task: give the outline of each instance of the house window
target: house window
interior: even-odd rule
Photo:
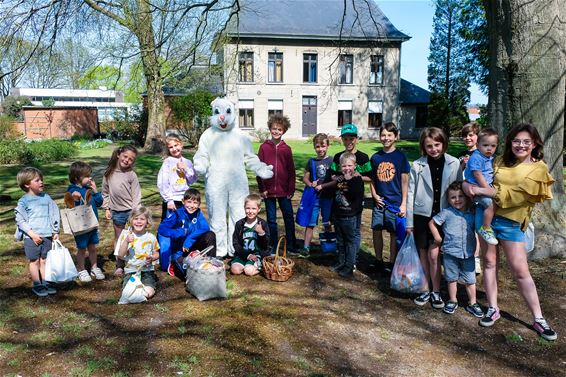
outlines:
[[[383,101],[368,101],[368,129],[376,129],[380,128],[382,124],[383,112]]]
[[[352,123],[352,101],[350,100],[342,100],[338,102],[338,128],[340,128],[346,124]]]
[[[268,53],[268,82],[273,83],[279,83],[283,82],[283,53],[273,52]]]
[[[353,55],[340,55],[339,68],[339,84],[353,84]]]
[[[370,58],[370,80],[369,84],[383,84],[384,57],[381,55],[372,55]]]
[[[239,128],[254,128],[254,100],[240,100],[238,105],[239,111]]]
[[[418,106],[416,107],[415,126],[417,128],[422,128],[426,127],[427,120],[428,114],[428,107],[426,106]]]
[[[268,117],[275,114],[283,114],[283,100],[270,100],[272,99],[268,100]]]
[[[303,82],[312,83],[317,83],[317,54],[303,54]]]
[[[253,82],[253,52],[240,52],[239,57],[239,82]]]

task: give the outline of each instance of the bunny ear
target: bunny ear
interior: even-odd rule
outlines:
[[[75,204],[74,198],[73,198],[71,193],[70,192],[66,192],[64,196],[64,201],[67,207],[70,208],[74,208]]]
[[[88,204],[89,204],[92,196],[92,190],[90,189],[88,190],[87,191],[85,197],[85,203]]]

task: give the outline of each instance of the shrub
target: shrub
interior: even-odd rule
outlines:
[[[143,115],[139,108],[134,106],[129,108],[127,112],[126,111],[116,112],[114,120],[101,122],[100,127],[101,132],[107,135],[105,136],[114,141],[121,140],[129,140],[138,145],[143,145],[146,129],[143,123]]]
[[[28,147],[32,154],[34,163],[46,163],[54,161],[58,161],[70,158],[76,156],[78,149],[74,143],[68,141],[52,139],[47,140],[28,143]]]
[[[183,125],[176,130],[180,136],[187,140],[190,145],[197,145],[200,136],[209,126],[209,117],[212,111],[210,104],[214,99],[214,95],[210,92],[205,90],[196,90],[185,96],[173,98],[169,104],[174,118]]]
[[[11,139],[0,139],[0,164],[31,164],[33,161],[33,157],[32,153],[23,139],[9,140]]]
[[[7,139],[12,139],[18,136],[19,133],[15,125],[16,118],[9,116],[0,116],[0,139],[4,140]]]
[[[6,115],[16,118],[19,120],[23,120],[22,111],[23,106],[31,106],[32,104],[31,100],[27,97],[23,96],[8,96],[4,98],[2,106]]]
[[[33,142],[26,142],[22,139],[14,139],[10,140],[2,139],[0,142],[0,164],[37,164],[46,163],[54,161],[59,161],[73,157],[77,154],[78,148],[74,143],[66,141],[53,139]]]

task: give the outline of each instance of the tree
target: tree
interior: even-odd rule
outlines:
[[[148,112],[148,129],[145,144],[146,149],[152,149],[156,140],[162,136],[165,130],[163,86],[164,74],[164,61],[171,65],[171,69],[167,74],[178,74],[196,64],[198,58],[209,49],[215,34],[225,29],[228,22],[239,11],[239,0],[180,1],[176,0],[162,1],[155,4],[149,0],[132,0],[128,1],[112,0],[103,1],[93,0],[4,0],[0,6],[0,34],[6,31],[10,35],[23,35],[35,41],[55,41],[61,29],[79,24],[85,29],[88,24],[92,29],[88,32],[95,32],[100,34],[98,41],[110,41],[113,45],[111,49],[111,56],[122,67],[133,59],[139,59],[142,64],[146,87]]]
[[[444,108],[444,106],[431,104],[430,113],[432,118],[447,118],[443,129],[450,136],[450,127],[456,123],[458,127],[467,122],[467,114],[465,106],[469,102],[470,96],[469,90],[471,74],[469,62],[469,53],[462,35],[463,24],[465,20],[462,16],[462,0],[435,0],[435,13],[433,23],[433,33],[431,37],[428,72],[428,80],[430,92],[437,94],[433,97],[448,103],[448,113],[433,114],[436,108]]]
[[[487,22],[484,8],[482,0],[467,0],[462,2],[462,9],[461,13],[462,25],[460,33],[464,43],[464,47],[469,55],[469,59],[467,63],[470,69],[471,80],[476,83],[486,95],[488,90],[489,51]]]
[[[563,252],[566,240],[563,235],[566,224],[563,166],[566,73],[566,56],[564,45],[566,38],[566,0],[541,0],[537,1],[503,0],[489,1],[485,0],[484,4],[486,11],[489,34],[489,93],[488,108],[490,125],[498,130],[504,136],[508,129],[517,123],[530,122],[537,127],[545,142],[545,159],[556,182],[552,186],[554,200],[544,203],[538,225],[550,240],[547,249]],[[562,242],[561,246],[555,242]]]

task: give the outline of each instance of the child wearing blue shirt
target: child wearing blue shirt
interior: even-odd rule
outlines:
[[[396,236],[397,226],[397,217],[404,218],[406,214],[409,175],[410,165],[405,154],[395,147],[395,143],[399,130],[393,122],[389,122],[380,127],[379,139],[384,147],[372,156],[370,161],[372,169],[371,176],[372,180],[370,188],[374,202],[372,214],[373,243],[378,266],[378,270],[387,270],[391,271],[392,265],[395,261],[397,252],[397,240]],[[390,234],[390,261],[388,265],[384,265],[383,258],[383,229]]]
[[[103,200],[102,194],[97,191],[97,187],[95,182],[92,178],[92,167],[87,163],[80,161],[76,161],[71,164],[69,171],[69,179],[71,183],[68,187],[65,197],[65,201],[68,207],[72,208],[83,203],[90,204],[97,219],[98,219],[98,207],[102,206]],[[92,281],[91,275],[97,280],[103,280],[105,276],[102,271],[97,265],[97,255],[96,246],[99,242],[99,236],[98,229],[94,229],[88,233],[74,236],[77,247],[77,264],[79,272],[78,277],[80,282],[88,283]],[[85,267],[85,259],[87,249],[91,266],[90,276]]]
[[[171,238],[171,261],[168,272],[172,276],[177,276],[184,281],[185,271],[182,266],[182,261],[191,251],[202,250],[210,246],[214,246],[207,255],[210,256],[216,256],[216,238],[203,214],[200,209],[201,198],[199,190],[194,189],[188,189],[183,196],[183,207],[169,213],[162,221],[158,228],[158,234]]]
[[[24,240],[24,251],[29,263],[29,270],[33,284],[32,292],[38,296],[43,297],[57,292],[55,288],[43,279],[45,275],[45,265],[47,254],[51,249],[53,241],[59,238],[60,217],[59,210],[56,204],[44,190],[43,176],[40,170],[32,167],[26,167],[18,172],[16,179],[19,186],[26,193],[18,202],[15,212],[17,228],[15,236],[17,240]]]
[[[444,259],[443,257],[444,274],[448,285],[449,299],[442,310],[448,314],[453,314],[458,307],[457,298],[457,282],[462,282],[465,286],[469,301],[466,311],[479,318],[483,317],[483,311],[476,301],[476,292],[475,259],[474,254],[476,246],[476,240],[474,230],[474,214],[468,211],[468,200],[462,190],[462,181],[455,181],[449,185],[446,191],[446,195],[449,206],[435,215],[429,223],[429,227],[437,246],[443,245]],[[438,231],[441,227],[443,235]]]
[[[466,165],[464,176],[467,182],[483,188],[491,188],[493,181],[493,161],[498,141],[498,133],[493,129],[487,128],[480,131],[478,135],[478,140],[477,149],[471,155]],[[480,206],[484,209],[483,214],[482,224],[477,233],[488,243],[496,246],[498,243],[492,228],[491,223],[495,213],[495,206],[492,199],[486,196],[474,196],[475,204]]]

